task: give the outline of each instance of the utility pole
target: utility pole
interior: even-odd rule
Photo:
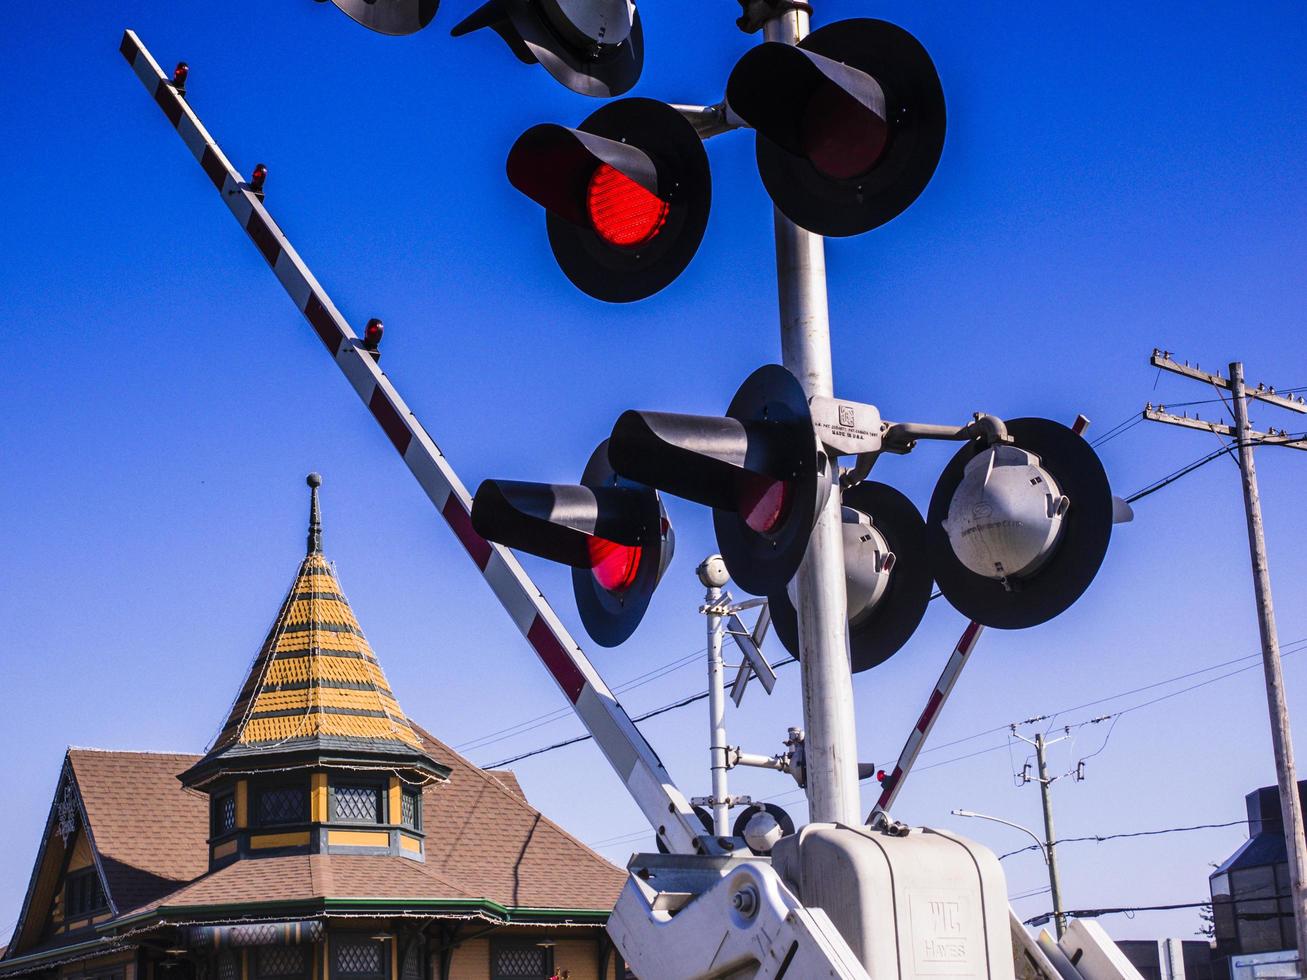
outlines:
[[[1242,361],[1229,363],[1229,379],[1175,363],[1167,352],[1154,351],[1151,362],[1160,368],[1211,384],[1219,392],[1229,390],[1235,427],[1170,415],[1163,407],[1146,406],[1143,418],[1207,430],[1235,438],[1238,451],[1273,747],[1286,843],[1298,952],[1299,976],[1307,972],[1307,901],[1307,856],[1302,809],[1298,792],[1291,733],[1271,591],[1268,562],[1253,451],[1254,444],[1272,444],[1307,450],[1307,440],[1290,438],[1284,430],[1253,431],[1248,420],[1247,400],[1251,398],[1301,413],[1307,413],[1303,399],[1277,395],[1274,389],[1260,385],[1250,392],[1245,385]]]
[[[811,821],[857,825],[861,820],[853,694],[848,645],[847,605],[840,496],[836,461],[826,456],[825,495],[797,578],[798,592],[797,610],[805,732],[806,790]],[[774,219],[783,365],[798,378],[808,396],[834,396],[823,237],[801,229],[775,208]],[[765,40],[795,45],[809,33],[809,13],[806,5],[791,5],[764,25]]]
[[[1049,777],[1047,767],[1046,748],[1069,737],[1069,732],[1051,741],[1047,740],[1043,733],[1036,733],[1033,740],[1019,734],[1015,722],[1010,728],[1012,736],[1033,746],[1035,750],[1038,774],[1037,779],[1040,785],[1045,837],[1043,850],[1047,865],[1054,921],[1057,938],[1061,940],[1066,928],[1066,918],[1064,914],[1058,869],[1056,859],[1054,824],[1052,810],[1051,785],[1059,776]],[[1027,765],[1021,776],[1023,783],[1030,781]]]

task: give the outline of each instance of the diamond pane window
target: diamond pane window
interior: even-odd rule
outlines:
[[[216,974],[218,980],[237,980],[239,973],[237,958],[231,951],[226,951],[218,956]]]
[[[550,968],[548,950],[544,947],[533,945],[497,945],[493,948],[492,963],[492,980],[547,980]]]
[[[236,807],[234,794],[227,794],[216,798],[213,803],[213,823],[212,832],[215,837],[229,832],[235,828],[236,820]]]
[[[332,800],[333,820],[347,822],[381,823],[381,791],[376,785],[337,785],[332,787]]]
[[[340,938],[333,941],[334,963],[334,971],[337,975],[352,977],[381,977],[385,969],[385,962],[383,946],[381,942],[373,940]]]
[[[259,822],[264,825],[291,823],[304,821],[307,817],[307,794],[302,786],[269,788],[262,790],[259,795]]]
[[[401,824],[412,829],[420,829],[420,796],[419,792],[405,791],[402,797],[402,803]]]
[[[257,948],[257,968],[259,978],[301,978],[307,975],[307,959],[305,946],[269,946]]]

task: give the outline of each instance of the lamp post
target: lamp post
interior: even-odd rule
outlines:
[[[1062,904],[1059,884],[1054,865],[1051,861],[1048,846],[1031,830],[1017,823],[993,816],[963,809],[955,809],[950,812],[957,816],[982,819],[998,823],[1025,833],[1033,840],[1040,850],[1049,871],[1050,888],[1055,926],[1059,940],[1065,931],[1065,917],[1062,910]]]

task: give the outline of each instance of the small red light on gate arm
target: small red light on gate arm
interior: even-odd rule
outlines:
[[[253,169],[249,183],[251,190],[257,194],[262,194],[267,175],[267,169],[264,164],[258,163]]]
[[[384,330],[384,324],[379,318],[371,318],[367,323],[365,327],[362,344],[363,349],[370,351],[376,351],[382,338]]]
[[[887,778],[887,774],[883,769],[876,772],[876,778],[878,782],[884,782]]]
[[[175,67],[172,78],[172,85],[179,89],[184,88],[189,69],[187,62],[181,60]]]
[[[670,209],[669,204],[609,164],[600,164],[591,175],[587,188],[586,203],[588,215],[596,233],[609,244],[624,248],[635,248],[645,244],[657,237],[666,221]]]
[[[635,581],[639,568],[642,552],[641,546],[626,546],[598,537],[591,537],[588,541],[588,547],[591,564],[591,571],[599,585],[609,592],[620,592],[629,588]]]

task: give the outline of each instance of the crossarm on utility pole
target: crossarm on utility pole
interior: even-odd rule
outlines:
[[[361,349],[356,335],[267,211],[260,196],[245,182],[133,31],[126,31],[119,50],[181,137],[294,302],[486,580],[660,837],[674,853],[695,853],[701,846],[714,847],[709,837],[697,844],[703,828],[651,747],[511,552],[477,534],[470,521],[471,497],[449,463],[368,352]]]

